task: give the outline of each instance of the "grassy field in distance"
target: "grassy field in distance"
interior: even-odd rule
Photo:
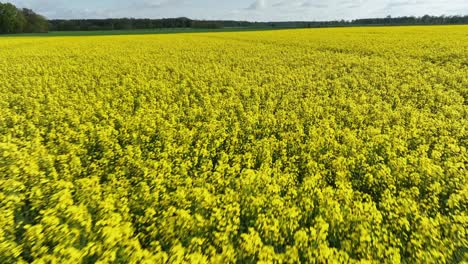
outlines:
[[[127,30],[116,30],[94,31],[53,31],[46,33],[33,33],[11,34],[0,35],[0,39],[2,37],[51,37],[74,36],[90,36],[133,35],[160,34],[194,33],[221,32],[233,32],[256,31],[264,31],[273,30],[290,29],[288,28],[257,27],[240,27],[238,28],[207,29],[185,28],[173,28],[151,29]]]
[[[102,36],[125,35],[140,35],[163,34],[197,33],[222,32],[237,32],[260,31],[285,30],[302,29],[306,29],[308,28],[282,27],[225,27],[227,28],[214,29],[192,28],[170,28],[148,29],[117,30],[101,30],[79,31],[51,31],[47,33],[31,33],[9,34],[0,34],[0,38],[5,37],[54,37],[77,36]],[[388,28],[401,27],[447,27],[445,26],[455,27],[459,26],[462,27],[466,25],[363,25],[355,24],[357,25],[339,26],[332,26],[312,27],[307,29],[341,28],[379,28],[384,27]]]

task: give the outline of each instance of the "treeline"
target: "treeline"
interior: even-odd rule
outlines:
[[[45,17],[35,13],[33,10],[25,8],[20,9],[12,4],[8,3],[0,3],[0,34],[25,33],[34,33],[47,32],[49,26],[48,22]]]
[[[373,18],[350,20],[322,21],[301,21],[279,22],[261,22],[249,23],[252,25],[259,27],[263,26],[270,27],[288,27],[292,28],[329,27],[343,26],[388,25],[433,25],[456,24],[468,24],[468,15],[464,16],[434,16],[427,15],[420,17],[409,16],[399,17],[394,17],[388,16],[384,18]]]
[[[259,23],[243,21],[228,21],[206,20],[194,20],[184,17],[178,18],[148,19],[123,18],[111,19],[79,19],[65,20],[61,19],[49,20],[49,27],[51,31],[80,31],[103,30],[122,30],[145,29],[179,28],[221,28],[244,27],[250,27],[258,25],[265,27],[264,23]]]
[[[102,30],[122,30],[145,29],[174,28],[209,28],[213,29],[228,28],[298,28],[324,27],[347,26],[372,25],[432,25],[455,24],[468,24],[468,16],[432,16],[427,15],[420,17],[396,17],[376,18],[349,20],[331,21],[301,21],[279,22],[256,22],[223,20],[193,20],[183,17],[179,18],[159,19],[137,19],[131,18],[109,19],[89,19],[67,20],[49,20],[49,28],[53,31],[79,31]]]
[[[354,20],[350,23],[361,25],[371,24],[394,25],[428,25],[451,24],[468,24],[468,15],[462,16],[434,16],[427,15],[420,17],[415,17],[411,16],[397,17],[394,18],[389,16],[385,18],[380,18],[360,19]]]
[[[51,31],[80,31],[103,30],[121,30],[144,29],[180,28],[221,28],[244,27],[260,26],[264,27],[269,25],[263,25],[266,23],[261,23],[242,21],[237,21],[229,20],[231,21],[205,20],[194,20],[184,17],[178,18],[148,19],[123,18],[111,19],[77,19],[67,20],[61,19],[49,20],[49,27]]]
[[[104,30],[122,30],[145,29],[168,28],[187,28],[191,27],[192,20],[185,18],[150,19],[119,18],[117,19],[81,19],[65,20],[61,19],[53,20],[49,20],[49,27],[51,31],[81,31]]]

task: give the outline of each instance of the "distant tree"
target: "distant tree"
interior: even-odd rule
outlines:
[[[15,18],[15,33],[20,33],[24,32],[28,25],[28,22],[26,17],[22,11],[17,9],[16,15]]]
[[[35,32],[36,33],[40,33],[47,32],[48,30],[48,25],[49,27],[47,20],[42,16],[38,14],[37,14],[32,10],[30,9],[24,8],[21,10],[26,22],[26,27],[25,27],[23,32],[27,32],[31,33]]]
[[[25,32],[48,32],[48,22],[44,17],[39,15],[35,13],[29,9],[19,9],[11,3],[0,3],[0,34],[22,33]]]
[[[25,21],[24,17],[20,11],[13,5],[9,3],[0,3],[0,33],[7,33],[5,34],[13,33],[17,33],[22,32],[23,29],[25,25]]]
[[[192,21],[191,26],[192,28],[196,28],[213,29],[219,29],[224,27],[222,23],[215,21]]]

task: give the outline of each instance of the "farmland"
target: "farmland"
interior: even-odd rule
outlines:
[[[372,263],[456,263],[468,260],[468,183],[466,166],[468,161],[468,26],[436,26],[432,27],[352,28],[152,35],[66,37],[0,37],[0,263],[257,263],[350,263],[368,261]]]

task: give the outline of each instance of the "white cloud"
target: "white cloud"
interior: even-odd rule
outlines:
[[[141,1],[135,1],[136,3],[132,6],[139,6],[149,8],[162,8],[179,7],[187,4],[191,2],[187,0],[168,0],[158,1],[144,0],[141,4],[137,3]]]
[[[266,0],[255,0],[255,2],[254,2],[248,7],[246,8],[249,10],[262,10],[266,8],[267,6]]]

